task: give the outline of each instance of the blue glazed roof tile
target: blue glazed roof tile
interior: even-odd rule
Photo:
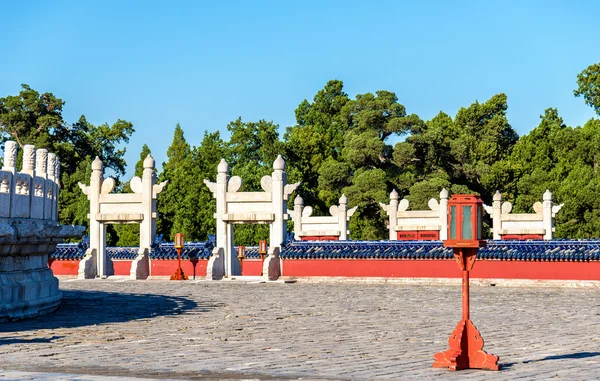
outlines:
[[[56,250],[50,255],[50,259],[59,260],[81,260],[85,255],[88,245],[85,241],[80,243],[64,243],[58,244]],[[184,260],[199,259],[208,259],[211,255],[213,247],[212,242],[208,241],[206,242],[196,242],[186,243],[180,257]],[[152,246],[149,257],[154,260],[177,259],[177,253],[174,247],[174,243],[157,243]],[[112,260],[132,260],[137,258],[139,247],[106,247],[107,257]]]
[[[442,241],[292,241],[282,247],[281,255],[283,259],[381,259],[453,259],[452,249],[443,247]],[[479,250],[478,258],[484,260],[535,261],[600,261],[600,240],[554,240],[552,241],[489,241],[487,246]],[[63,260],[82,260],[88,247],[87,242],[59,244],[55,252],[50,255],[50,259]],[[213,241],[186,243],[181,255],[183,260],[207,259],[212,255]],[[173,243],[156,243],[151,250],[150,259],[158,260],[177,259],[177,254]],[[138,247],[107,247],[107,255],[112,260],[133,260],[137,255]],[[246,259],[260,259],[257,247],[246,247]]]

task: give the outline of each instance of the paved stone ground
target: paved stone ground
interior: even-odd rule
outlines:
[[[134,379],[249,380],[515,380],[600,380],[600,292],[599,288],[547,288],[471,286],[471,317],[486,340],[485,350],[500,356],[501,372],[471,370],[456,372],[431,368],[433,354],[446,349],[448,336],[460,319],[460,286],[345,283],[262,283],[148,280],[148,281],[112,280],[61,280],[63,303],[57,312],[39,318],[0,324],[0,379],[67,380]]]

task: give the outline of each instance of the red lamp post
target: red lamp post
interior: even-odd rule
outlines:
[[[240,275],[243,275],[243,261],[246,257],[246,250],[245,246],[238,246],[238,258],[240,262]]]
[[[174,246],[177,252],[178,256],[178,267],[175,273],[171,276],[170,280],[188,280],[188,278],[184,273],[181,267],[181,251],[184,247],[183,234],[181,233],[176,233]]]
[[[482,201],[477,195],[453,195],[448,204],[448,240],[444,241],[444,246],[453,248],[454,257],[463,273],[462,290],[462,318],[448,339],[449,349],[434,355],[433,368],[447,368],[451,370],[472,369],[479,369],[498,370],[498,356],[486,353],[483,349],[484,341],[479,332],[470,319],[469,312],[469,273],[475,262],[478,248],[486,246],[486,241],[482,239]]]
[[[259,243],[259,248],[258,252],[261,258],[261,276],[263,276],[263,268],[264,262],[267,252],[267,241],[265,240],[260,240]]]

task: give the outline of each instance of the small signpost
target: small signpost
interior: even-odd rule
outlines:
[[[176,233],[174,246],[177,252],[178,256],[178,267],[174,275],[172,275],[170,279],[173,280],[188,280],[188,278],[184,273],[181,267],[181,251],[184,247],[183,234],[181,233]]]
[[[479,332],[470,319],[469,312],[469,272],[473,268],[479,248],[486,246],[486,241],[482,239],[482,201],[477,195],[453,195],[448,204],[448,239],[444,242],[444,246],[453,248],[454,257],[463,273],[462,290],[462,319],[448,338],[449,349],[434,355],[433,368],[447,368],[451,370],[472,369],[479,369],[498,370],[498,356],[486,353],[483,349],[484,341]]]
[[[261,258],[261,276],[263,276],[263,268],[264,262],[267,252],[267,241],[265,240],[260,240],[259,243],[259,248],[258,252]]]

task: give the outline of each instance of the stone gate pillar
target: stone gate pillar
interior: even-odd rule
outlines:
[[[274,219],[271,225],[268,255],[264,262],[263,270],[263,274],[267,274],[269,280],[277,280],[281,275],[281,264],[279,256],[282,244],[284,243],[287,230],[287,206],[284,200],[284,190],[287,180],[287,176],[285,172],[285,163],[280,154],[273,163],[272,184],[272,202]]]
[[[502,223],[501,217],[502,215],[502,196],[500,192],[496,191],[493,197],[492,212],[492,222],[493,236],[493,240],[501,240],[501,236],[500,234]]]
[[[100,213],[100,204],[99,200],[101,187],[103,180],[103,165],[98,156],[92,163],[92,172],[90,180],[90,185],[86,189],[87,198],[90,202],[89,224],[90,240],[90,245],[86,252],[85,256],[80,262],[78,276],[81,279],[87,279],[94,278],[98,275],[105,275],[106,263],[106,256],[98,254],[104,252],[105,238],[105,230],[103,224],[96,220],[95,215]]]
[[[294,231],[295,239],[300,239],[300,235],[302,231],[302,214],[304,206],[302,196],[297,195],[294,200],[294,210],[291,212],[293,213]]]
[[[347,225],[348,217],[347,198],[343,193],[339,200],[338,215],[338,228],[340,232],[339,240],[347,240],[348,227]]]
[[[388,225],[389,231],[389,240],[393,241],[397,240],[397,233],[395,229],[397,222],[397,217],[398,207],[399,203],[398,198],[399,197],[397,192],[394,188],[390,194],[390,204],[386,208],[387,213],[389,218],[388,219],[389,227]]]
[[[448,239],[448,199],[449,193],[444,187],[440,193],[440,202],[439,206],[440,218],[440,225],[441,227],[439,237],[440,240],[443,241]]]
[[[543,195],[543,224],[545,232],[543,239],[546,240],[552,240],[553,236],[554,223],[553,212],[553,208],[552,193],[547,189]]]

